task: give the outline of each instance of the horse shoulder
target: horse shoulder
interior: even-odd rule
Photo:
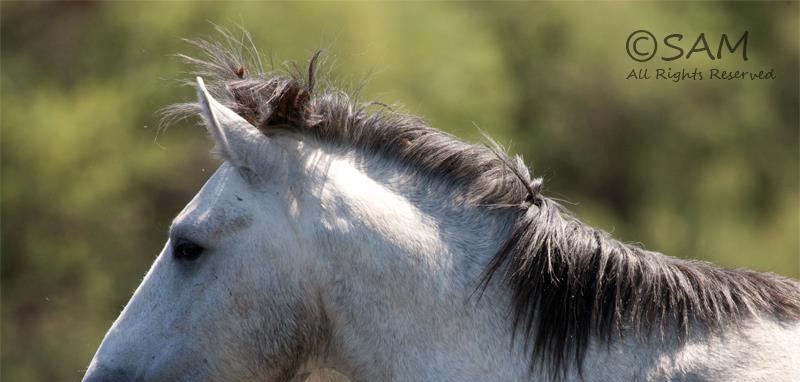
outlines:
[[[733,327],[718,334],[706,335],[689,341],[679,349],[673,357],[672,370],[667,375],[672,375],[671,381],[731,381],[754,382],[792,382],[800,381],[800,322],[782,323],[770,318],[754,318],[738,327]]]

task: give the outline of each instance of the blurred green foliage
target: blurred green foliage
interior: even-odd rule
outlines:
[[[537,175],[545,175],[547,194],[579,203],[570,207],[582,218],[626,241],[636,241],[671,255],[706,259],[728,267],[746,267],[800,277],[798,178],[798,3],[701,3],[588,3],[420,4],[308,3],[299,4],[143,2],[107,3],[2,3],[2,54],[2,379],[9,382],[78,380],[101,339],[163,245],[171,218],[186,204],[218,164],[207,155],[211,145],[202,130],[188,122],[157,134],[159,107],[193,98],[193,90],[175,82],[187,69],[170,53],[195,52],[179,38],[213,36],[211,21],[223,25],[243,24],[252,32],[257,45],[277,61],[291,58],[303,63],[319,46],[327,48],[334,78],[344,87],[356,87],[368,74],[369,82],[362,98],[401,103],[437,127],[477,141],[477,125],[525,157]],[[645,27],[658,36],[682,32],[689,41],[703,31],[713,42],[722,32],[737,36],[749,30],[749,59],[708,60],[702,54],[673,62],[634,63],[625,53],[624,42],[631,32]],[[624,79],[632,68],[775,69],[777,81],[637,81]]]

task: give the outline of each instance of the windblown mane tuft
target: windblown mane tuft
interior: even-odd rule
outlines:
[[[316,77],[319,52],[311,58],[307,73],[274,71],[264,72],[255,50],[223,31],[225,42],[191,41],[205,53],[205,59],[180,56],[197,68],[196,74],[204,76],[213,96],[265,133],[272,129],[290,129],[322,140],[394,159],[432,178],[442,180],[460,192],[459,200],[470,207],[504,209],[515,223],[510,235],[487,266],[479,288],[487,288],[496,275],[501,275],[500,285],[508,289],[513,297],[512,314],[515,333],[523,336],[526,348],[532,355],[531,367],[544,366],[555,379],[565,377],[568,363],[574,361],[580,367],[590,340],[611,342],[618,336],[628,335],[665,337],[665,333],[677,330],[683,338],[694,330],[716,330],[755,315],[770,315],[782,320],[800,320],[800,287],[796,281],[771,274],[742,270],[725,270],[704,262],[680,260],[616,241],[604,232],[585,225],[554,201],[542,196],[542,178],[532,179],[520,156],[510,157],[490,139],[489,147],[467,144],[452,136],[432,128],[416,117],[393,111],[386,107],[371,109],[376,103],[359,104],[344,92],[318,88]],[[197,114],[199,109],[195,103],[173,105],[164,112],[165,124]]]

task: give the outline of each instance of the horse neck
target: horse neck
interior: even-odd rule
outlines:
[[[422,380],[465,381],[529,381],[541,377],[540,373],[530,374],[530,352],[526,351],[524,338],[514,341],[509,309],[512,305],[510,292],[497,284],[503,278],[495,278],[479,300],[475,294],[486,266],[509,232],[510,222],[501,215],[464,207],[456,193],[450,193],[446,186],[396,170],[389,166],[361,166],[343,158],[325,159],[325,180],[305,207],[318,208],[305,227],[319,227],[319,258],[324,260],[323,271],[315,281],[324,313],[330,327],[327,345],[309,367],[330,367],[348,376],[354,381],[418,381]],[[586,354],[584,379],[588,381],[637,380],[643,371],[659,366],[652,363],[662,358],[670,362],[681,357],[682,342],[673,340],[652,342],[628,335],[623,346],[591,340]],[[748,359],[747,347],[737,342],[738,335],[719,347],[734,355],[718,353],[727,359]],[[704,335],[687,339],[690,343],[708,344],[710,340]],[[572,368],[566,375],[576,377],[577,368]],[[730,349],[745,350],[731,353]]]
[[[458,200],[422,195],[420,190],[441,189],[435,185],[419,186],[425,179],[410,179],[402,173],[381,170],[367,174],[346,161],[327,162],[328,174],[326,185],[319,193],[326,255],[330,261],[320,288],[325,311],[333,333],[326,353],[319,362],[321,366],[332,367],[356,380],[416,381],[421,380],[518,380],[526,374],[528,366],[524,352],[511,349],[511,326],[507,316],[508,296],[491,287],[480,300],[474,294],[486,263],[500,245],[507,224],[501,217],[481,214],[466,208],[454,208]]]

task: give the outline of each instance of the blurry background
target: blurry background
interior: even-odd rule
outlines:
[[[798,3],[566,4],[388,4],[310,3],[298,4],[141,2],[137,3],[3,3],[0,23],[2,43],[2,381],[78,381],[101,339],[164,244],[170,219],[185,205],[218,165],[208,154],[211,144],[204,131],[188,121],[157,136],[158,109],[170,103],[194,99],[194,91],[175,82],[187,69],[170,53],[198,53],[179,38],[214,36],[211,21],[224,26],[244,25],[252,32],[257,46],[280,62],[291,59],[303,64],[318,47],[326,47],[335,78],[346,88],[370,78],[363,98],[404,105],[407,111],[423,116],[434,126],[475,142],[479,137],[475,124],[526,158],[536,174],[545,176],[546,194],[578,203],[570,206],[583,220],[612,232],[616,237],[676,256],[706,259],[728,267],[746,267],[800,277],[798,179]],[[704,31],[714,52],[721,32],[735,39],[748,29],[748,62],[733,58],[712,62],[701,53],[687,61],[636,63],[625,54],[625,40],[632,31],[645,28],[657,35],[684,33],[684,50]],[[632,68],[775,69],[777,81],[637,81],[624,79]]]

